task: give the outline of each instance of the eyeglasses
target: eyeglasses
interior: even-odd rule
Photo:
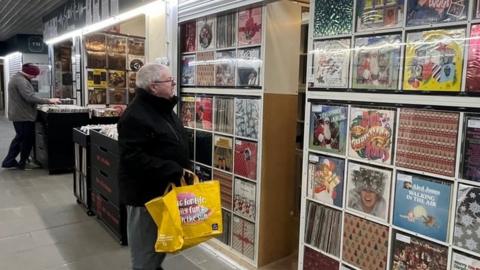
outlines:
[[[154,84],[165,83],[171,82],[169,83],[174,84],[176,83],[176,79],[175,77],[172,77],[168,80],[159,81],[155,81],[151,82]]]

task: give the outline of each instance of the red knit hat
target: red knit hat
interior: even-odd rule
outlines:
[[[40,71],[38,67],[32,64],[28,63],[27,63],[22,66],[22,72],[29,75],[34,76],[38,76],[40,73]]]

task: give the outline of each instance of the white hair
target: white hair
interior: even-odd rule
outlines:
[[[149,90],[149,85],[155,81],[161,81],[162,79],[160,75],[162,71],[170,69],[166,66],[161,64],[153,63],[152,63],[144,65],[137,73],[136,76],[136,86],[139,88],[146,89],[144,90]]]

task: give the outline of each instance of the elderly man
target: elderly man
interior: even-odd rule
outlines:
[[[167,66],[156,64],[147,64],[138,71],[136,81],[136,96],[119,121],[118,126],[120,153],[120,164],[119,175],[121,198],[127,206],[127,234],[131,253],[132,269],[137,270],[149,270],[160,269],[166,254],[155,253],[154,249],[157,233],[157,227],[144,206],[148,201],[163,194],[168,184],[172,182],[178,184],[185,168],[189,167],[189,159],[187,139],[181,122],[173,110],[177,102],[175,91],[176,82]]]
[[[31,82],[32,79],[39,75],[40,71],[38,67],[32,64],[28,63],[22,66],[22,70],[13,76],[10,80],[8,86],[8,117],[13,123],[16,135],[12,141],[7,155],[2,163],[2,168],[17,168],[23,170],[26,168],[26,163],[32,149],[35,137],[34,125],[37,115],[36,104],[56,104],[61,102],[58,98],[46,99],[37,97]],[[17,162],[16,158],[20,153],[20,160]]]

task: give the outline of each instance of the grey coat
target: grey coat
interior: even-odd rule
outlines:
[[[35,95],[34,89],[30,81],[20,72],[11,77],[8,86],[8,117],[10,121],[35,121],[37,116],[36,104],[45,104],[49,102],[49,99],[40,98]]]

